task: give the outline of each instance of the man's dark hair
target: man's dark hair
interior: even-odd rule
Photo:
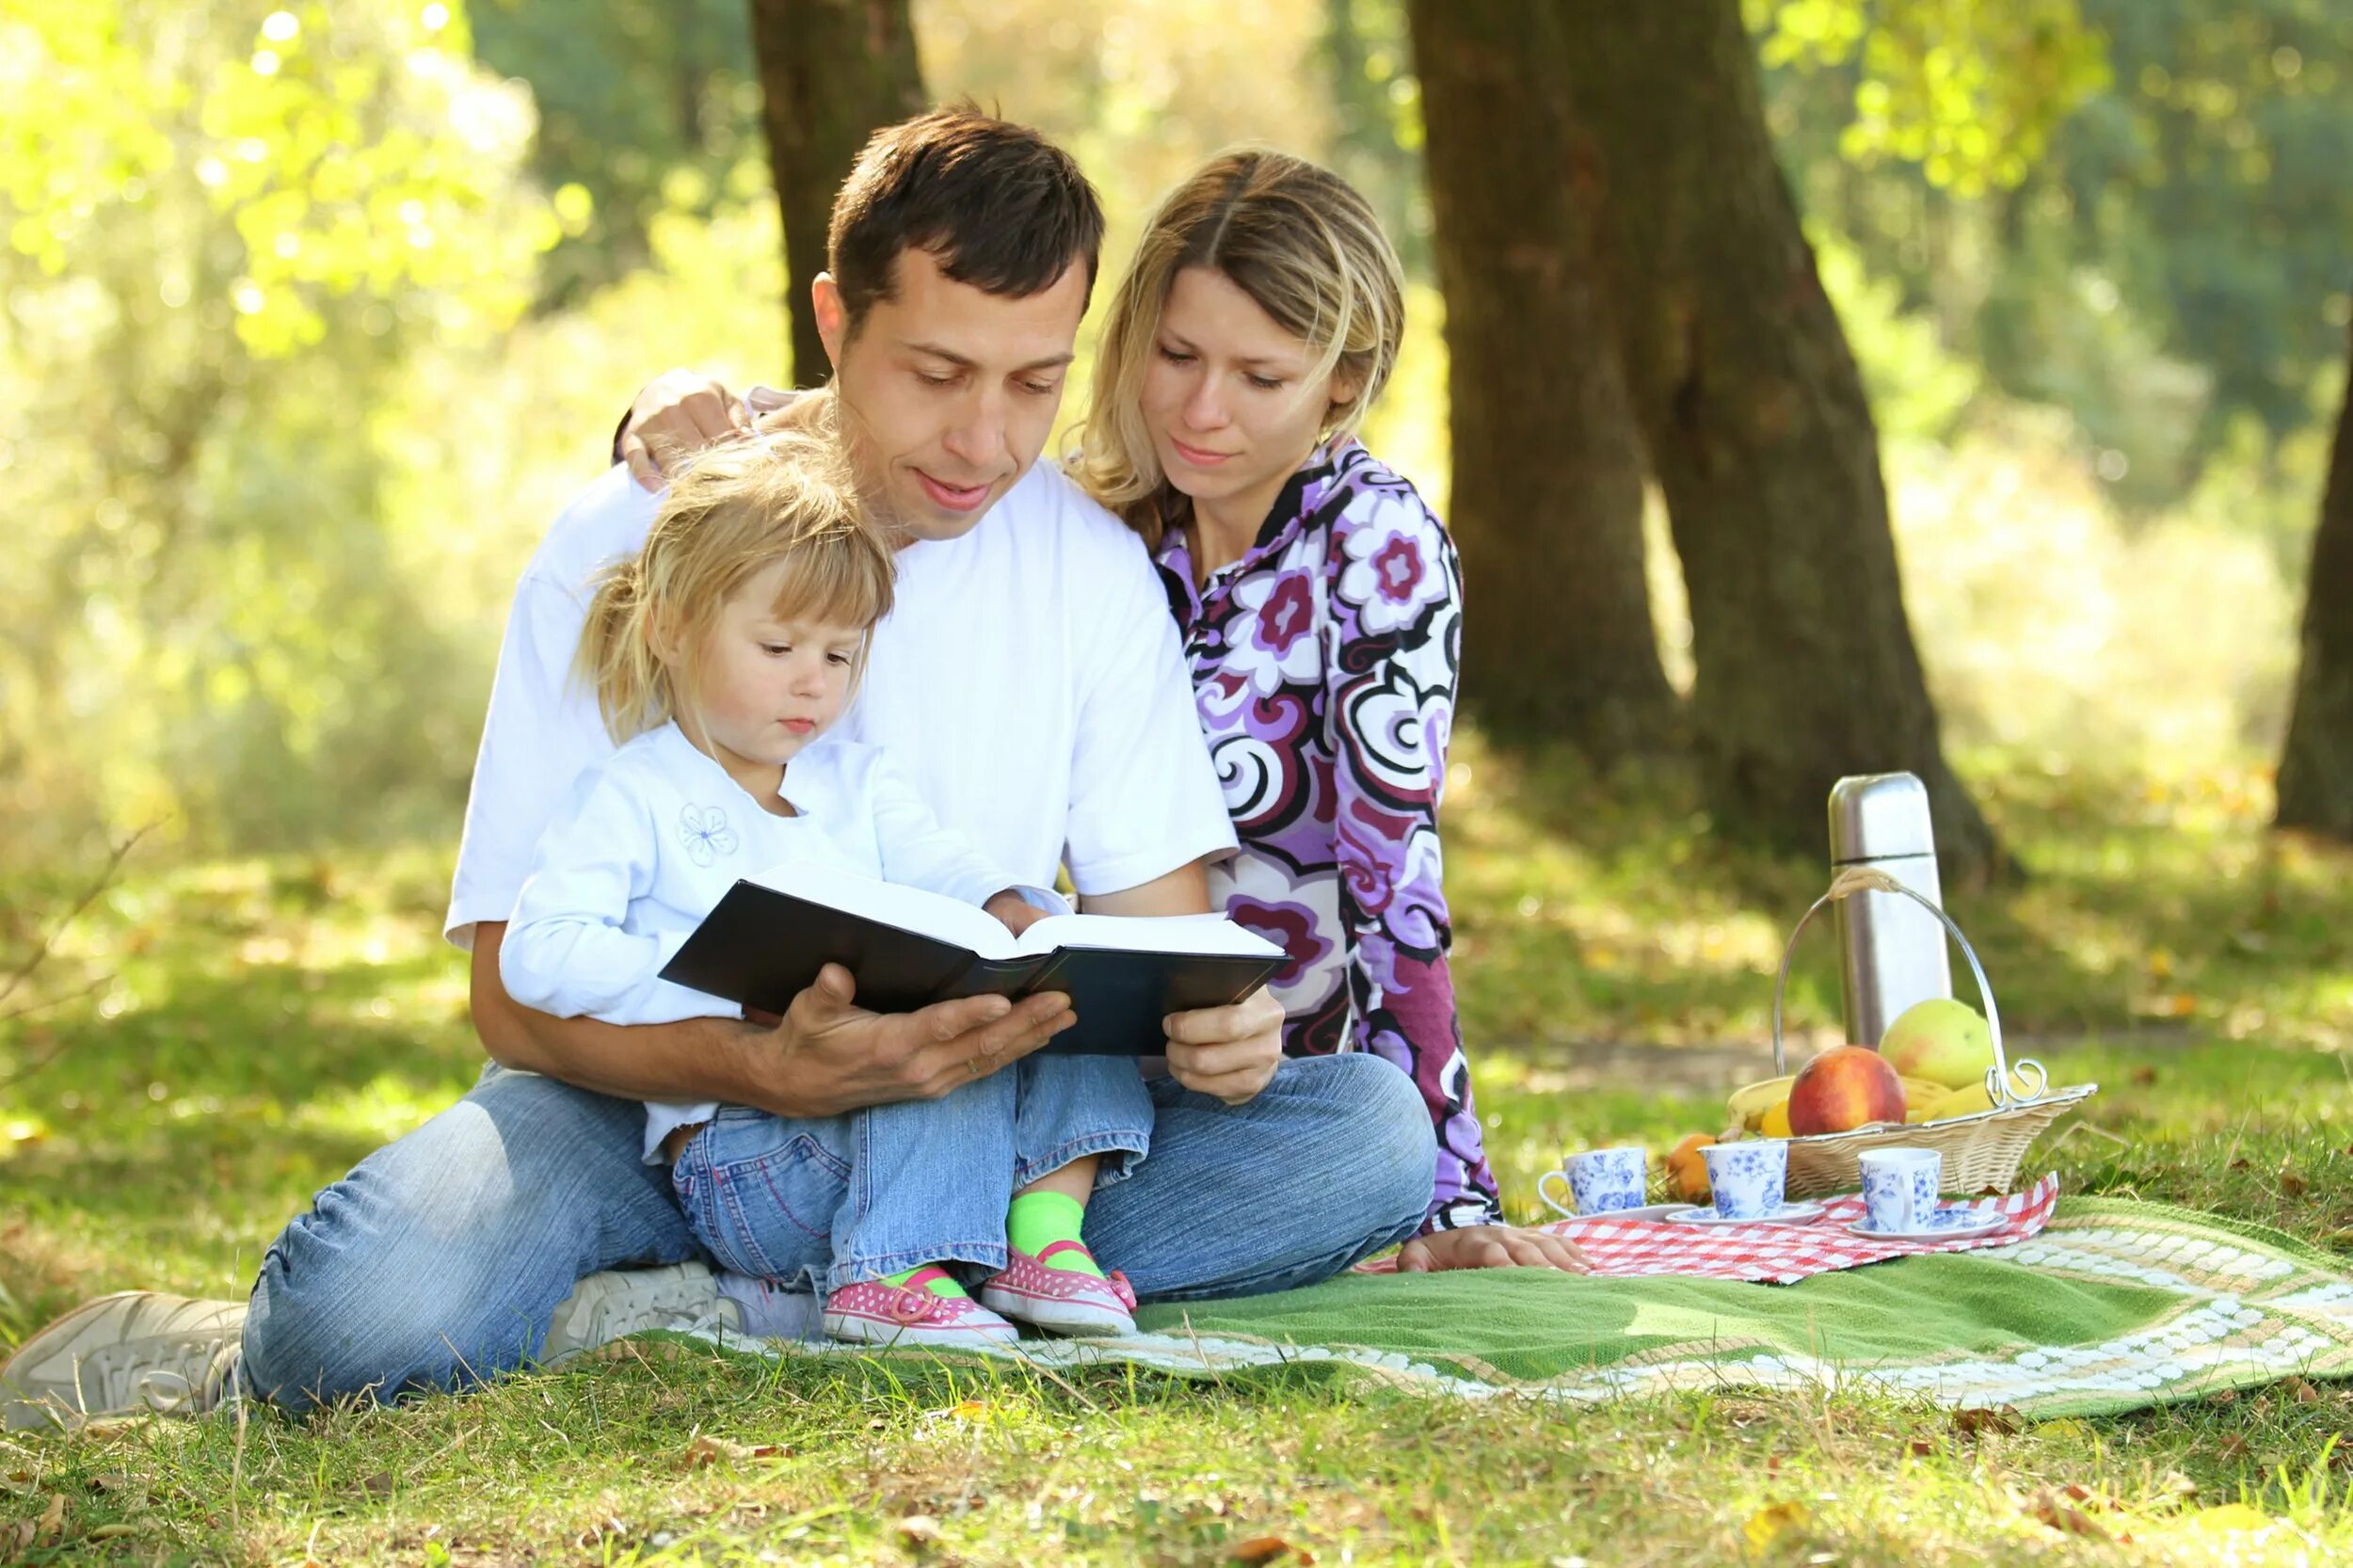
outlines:
[[[1075,260],[1083,258],[1090,298],[1105,224],[1098,196],[1069,155],[1032,129],[991,116],[968,102],[936,109],[874,133],[833,203],[828,237],[828,268],[840,293],[849,328],[854,333],[872,303],[892,296],[895,261],[903,250],[917,248],[933,255],[948,278],[995,295],[1023,298],[1052,287]]]

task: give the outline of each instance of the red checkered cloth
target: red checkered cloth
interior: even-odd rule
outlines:
[[[1957,1206],[2007,1214],[2009,1222],[1995,1230],[1951,1240],[1888,1240],[1858,1235],[1847,1227],[1865,1213],[1859,1193],[1826,1199],[1824,1215],[1806,1224],[1687,1225],[1659,1219],[1593,1218],[1562,1221],[1541,1227],[1573,1240],[1590,1259],[1593,1274],[1610,1276],[1673,1275],[1785,1284],[1812,1275],[1905,1256],[1995,1248],[2024,1240],[2043,1229],[2057,1204],[2058,1182],[2053,1172],[2024,1192]],[[1395,1272],[1395,1255],[1357,1265],[1356,1272]]]

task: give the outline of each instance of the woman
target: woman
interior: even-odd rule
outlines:
[[[1460,574],[1452,543],[1411,486],[1374,459],[1353,434],[1394,367],[1403,327],[1403,273],[1368,202],[1333,173],[1276,152],[1242,149],[1215,158],[1176,187],[1153,216],[1110,309],[1073,476],[1144,537],[1161,571],[1183,632],[1203,721],[1242,848],[1210,873],[1212,898],[1292,955],[1275,981],[1289,1052],[1369,1049],[1409,1073],[1431,1110],[1440,1154],[1425,1238],[1499,1222],[1499,1205],[1471,1094],[1450,981],[1437,821],[1460,657]],[[1408,1265],[1469,1261],[1487,1248],[1464,1241],[1412,1246]]]

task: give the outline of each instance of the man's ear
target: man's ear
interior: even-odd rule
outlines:
[[[838,371],[848,327],[846,309],[840,288],[829,273],[821,271],[811,282],[811,302],[818,331],[831,363]]]

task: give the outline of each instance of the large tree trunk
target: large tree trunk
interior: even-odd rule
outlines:
[[[1736,0],[1585,0],[1564,24],[1564,49],[1578,134],[1590,139],[1599,175],[1586,191],[1633,403],[1665,495],[1690,601],[1696,675],[1689,717],[1715,812],[1729,826],[1818,853],[1824,844],[1826,792],[1840,775],[1906,769],[1928,784],[1948,882],[1977,879],[1998,861],[1990,827],[1948,768],[1904,609],[1874,427],[1858,373],[1819,279],[1762,115],[1755,63]]]
[[[834,196],[872,131],[919,112],[925,104],[907,0],[750,0],[753,37],[763,94],[763,116],[784,236],[792,371],[796,385],[814,386],[825,380],[830,367],[811,314],[810,283],[825,265],[826,235]]]
[[[2349,361],[2347,383],[2313,550],[2302,631],[2299,672],[2278,774],[2277,825],[2308,829],[2353,841],[2353,361]]]
[[[1449,516],[1463,556],[1473,616],[1465,642],[1465,702],[1496,731],[1564,737],[1599,760],[1670,748],[1678,705],[1660,665],[1645,580],[1641,526],[1644,463],[1579,212],[1561,171],[1569,147],[1569,120],[1560,71],[1561,22],[1552,7],[1517,0],[1411,0],[1408,11],[1423,111],[1435,257],[1447,308],[1453,479]]]

